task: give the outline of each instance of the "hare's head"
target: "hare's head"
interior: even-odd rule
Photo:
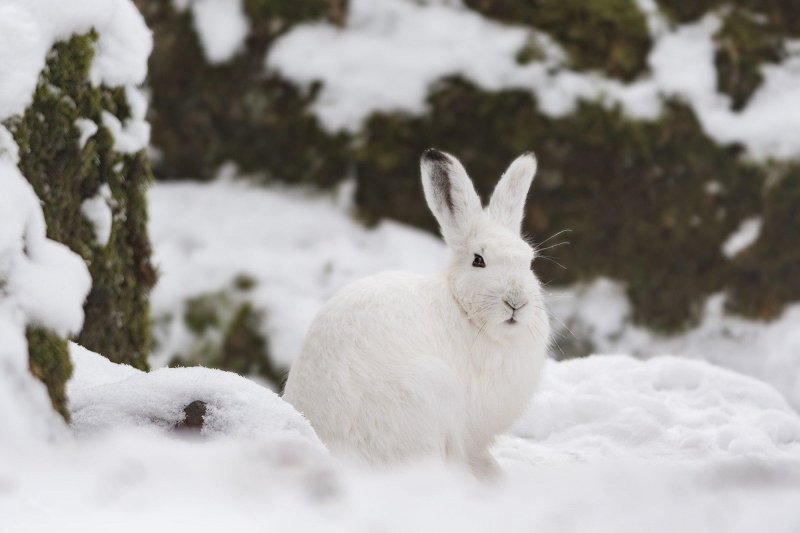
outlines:
[[[443,237],[453,253],[449,274],[450,289],[461,307],[476,326],[495,336],[513,335],[542,316],[543,306],[540,284],[531,269],[535,250],[520,235],[526,198],[538,165],[534,153],[526,153],[514,160],[502,176],[491,197],[488,206],[484,209],[470,179],[461,163],[454,156],[429,148],[421,157],[422,182],[427,203],[439,223]]]

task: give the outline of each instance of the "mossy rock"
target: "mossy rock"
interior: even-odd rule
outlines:
[[[193,25],[191,11],[177,12],[168,1],[140,0],[138,4],[154,33],[154,51],[150,58],[148,83],[152,90],[150,117],[153,128],[152,142],[160,154],[154,163],[157,177],[167,179],[211,179],[223,163],[234,162],[242,172],[262,174],[266,179],[329,186],[339,181],[346,175],[348,166],[348,138],[345,134],[332,135],[326,132],[310,109],[320,87],[300,88],[273,72],[265,72],[264,62],[269,46],[294,24],[324,18],[341,20],[347,3],[333,0],[301,0],[293,2],[258,0],[248,0],[243,4],[251,25],[243,50],[226,63],[212,65],[207,62]]]
[[[528,25],[548,33],[565,48],[574,67],[579,70],[601,70],[611,76],[630,81],[644,71],[651,44],[651,40],[644,15],[632,0],[464,0],[467,6],[487,16],[511,23]]]
[[[757,263],[733,263],[721,251],[723,244],[745,218],[763,214],[770,221],[753,253],[763,260],[769,254],[780,273],[795,259],[794,248],[785,241],[796,238],[794,214],[786,202],[800,194],[796,178],[790,173],[773,189],[766,188],[767,175],[776,171],[744,162],[738,146],[720,146],[706,136],[692,110],[681,102],[667,102],[663,115],[653,122],[626,118],[620,110],[584,102],[565,118],[551,119],[540,112],[534,96],[524,91],[485,92],[463,79],[453,78],[442,82],[428,97],[429,114],[416,118],[399,113],[374,114],[365,128],[357,166],[357,203],[367,222],[388,216],[435,232],[436,225],[424,202],[418,174],[418,158],[423,149],[434,146],[454,153],[464,161],[482,198],[487,199],[501,172],[516,155],[531,148],[539,155],[540,169],[528,205],[525,230],[539,241],[561,230],[572,229],[566,240],[572,242],[551,252],[567,271],[550,262],[536,262],[536,270],[545,281],[561,285],[605,276],[625,282],[637,322],[659,331],[674,332],[697,322],[707,295],[727,289],[737,297],[733,308],[747,316],[766,317],[798,297],[793,290],[780,290],[788,283],[779,278],[749,280],[745,273]]]
[[[715,64],[717,71],[717,86],[720,91],[730,96],[735,110],[741,110],[764,80],[760,70],[766,65],[778,63],[786,57],[786,39],[800,37],[800,3],[795,0],[707,0],[695,2],[687,2],[679,0],[660,0],[659,5],[672,20],[679,23],[689,23],[712,11],[722,17],[722,25],[714,37],[715,45]]]
[[[184,324],[194,337],[194,343],[183,353],[175,354],[170,361],[169,366],[195,366],[199,365],[231,371],[247,376],[257,376],[269,382],[277,390],[282,390],[288,371],[273,364],[266,335],[261,331],[264,317],[263,311],[259,310],[248,300],[247,292],[254,286],[251,278],[237,277],[232,287],[192,298],[186,302],[183,316]]]
[[[715,64],[717,71],[717,84],[720,91],[731,96],[734,110],[741,110],[764,80],[760,70],[766,64],[779,62],[786,57],[784,38],[762,15],[742,9],[734,9],[725,18],[722,26],[715,36]]]
[[[102,113],[109,112],[122,121],[131,116],[123,88],[95,87],[87,80],[97,35],[90,32],[56,44],[48,55],[31,103],[21,116],[13,117],[5,123],[19,147],[21,173],[29,180],[42,203],[49,238],[65,244],[85,260],[92,276],[92,289],[84,305],[85,323],[77,341],[89,349],[103,354],[113,361],[146,369],[150,343],[149,292],[155,281],[155,273],[150,261],[151,249],[146,229],[147,217],[145,190],[152,177],[145,151],[125,155],[114,150],[114,137],[103,124]],[[110,188],[113,220],[107,245],[96,243],[94,226],[83,216],[81,208],[83,201],[96,196],[103,186]],[[76,124],[78,118],[92,120],[97,126],[97,132],[88,139],[82,148],[79,143],[80,132]],[[32,361],[39,357],[35,342],[31,350]]]
[[[761,231],[757,240],[734,258],[731,288],[729,294],[728,305],[731,310],[764,319],[776,318],[783,309],[785,302],[800,300],[800,277],[797,272],[800,261],[800,208],[800,165],[795,164],[779,170],[779,181],[765,189],[764,193]]]
[[[69,414],[65,386],[72,373],[72,365],[69,354],[67,341],[56,334],[45,329],[34,327],[27,327],[26,332],[29,354],[29,368],[32,374],[46,385],[53,408],[69,422]]]
[[[681,24],[695,21],[710,11],[721,8],[738,10],[742,9],[759,15],[764,18],[765,23],[776,28],[781,34],[792,36],[800,36],[800,4],[794,0],[697,0],[693,1],[679,0],[657,0],[658,7],[673,21]]]

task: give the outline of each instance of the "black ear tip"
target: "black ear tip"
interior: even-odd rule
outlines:
[[[421,159],[426,162],[444,163],[449,161],[447,155],[443,152],[434,148],[427,148],[423,153]]]

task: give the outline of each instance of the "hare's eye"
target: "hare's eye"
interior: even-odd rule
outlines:
[[[478,254],[474,254],[474,259],[472,265],[474,267],[486,268],[484,267],[486,266],[482,256]]]

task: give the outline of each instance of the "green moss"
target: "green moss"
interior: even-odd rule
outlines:
[[[800,4],[794,0],[698,0],[694,1],[678,0],[658,0],[659,8],[674,21],[681,24],[695,21],[710,11],[722,8],[736,10],[741,9],[764,18],[764,24],[772,27],[782,35],[791,36],[800,36]]]
[[[230,307],[231,303],[224,293],[214,293],[214,294],[198,296],[187,300],[184,316],[184,321],[188,329],[195,334],[203,334],[208,330],[214,328],[218,329],[222,327],[220,314],[224,308]]]
[[[234,286],[237,290],[244,291],[248,291],[255,287],[257,281],[252,277],[246,274],[240,274],[235,277],[233,282]]]
[[[272,33],[281,33],[293,25],[304,22],[325,19],[340,25],[344,23],[346,15],[348,0],[296,0],[289,2],[282,0],[244,0],[244,10],[249,19],[260,25],[268,25]]]
[[[759,236],[755,243],[740,253],[734,260],[731,286],[728,303],[730,309],[747,315],[765,319],[775,318],[783,309],[785,303],[800,300],[800,277],[797,272],[800,261],[800,248],[797,244],[800,231],[800,165],[794,164],[781,171],[782,176],[777,183],[768,188],[764,194],[763,222]]]
[[[644,71],[651,41],[644,16],[632,0],[541,0],[534,2],[523,0],[464,0],[467,6],[491,17],[515,24],[526,24],[548,33],[565,48],[572,60],[574,67],[580,70],[602,70],[612,76],[629,81]]]
[[[721,252],[721,245],[743,218],[759,213],[765,171],[740,161],[736,146],[720,147],[705,135],[691,109],[678,102],[668,103],[662,117],[656,121],[629,120],[618,109],[606,109],[598,104],[582,103],[573,114],[554,120],[541,113],[533,96],[523,91],[485,92],[461,79],[450,79],[440,85],[429,97],[429,115],[414,118],[399,114],[375,114],[368,122],[357,164],[357,202],[366,220],[390,217],[435,231],[435,222],[424,203],[418,173],[417,160],[423,149],[433,145],[459,155],[469,170],[478,191],[486,200],[504,167],[518,154],[531,148],[538,154],[541,169],[529,201],[525,230],[539,240],[569,227],[571,245],[559,248],[557,260],[569,268],[565,271],[546,261],[537,262],[536,270],[545,281],[563,284],[605,276],[626,282],[636,321],[661,331],[675,331],[697,320],[705,297],[728,286],[731,266]],[[723,191],[717,194],[708,193],[708,182],[714,180]],[[789,300],[779,297],[779,305]]]
[[[194,336],[194,344],[184,353],[176,354],[170,362],[170,366],[192,366],[199,365],[231,371],[244,375],[255,375],[265,379],[280,390],[285,382],[286,370],[275,365],[272,361],[266,336],[261,331],[264,319],[263,312],[257,310],[245,295],[254,285],[239,283],[246,276],[238,276],[235,281],[232,288],[201,295],[187,300],[183,317],[184,322]],[[254,284],[254,280],[246,278]]]
[[[715,36],[716,49],[715,60],[718,89],[732,97],[734,109],[742,109],[750,97],[764,80],[760,70],[765,63],[777,63],[785,57],[785,49],[783,39],[780,34],[775,32],[775,28],[769,26],[764,18],[751,12],[740,9],[732,10]]]
[[[69,414],[65,390],[65,386],[72,373],[72,364],[69,356],[67,341],[52,332],[40,328],[28,327],[26,332],[29,354],[29,366],[31,373],[46,385],[50,399],[54,409],[65,418],[69,422]]]
[[[717,7],[722,3],[720,0],[694,0],[690,1],[682,0],[658,0],[657,5],[669,18],[678,23],[685,23],[692,22],[700,18],[704,14]]]
[[[291,2],[249,0],[243,5],[250,18],[251,28],[243,50],[225,64],[210,65],[206,61],[189,13],[176,12],[168,2],[143,0],[139,3],[154,34],[154,51],[150,59],[149,84],[152,88],[150,119],[153,126],[152,142],[161,154],[154,167],[158,176],[166,179],[192,178],[211,179],[223,163],[232,161],[244,172],[261,174],[268,180],[275,179],[296,183],[313,183],[323,186],[333,185],[345,176],[348,163],[348,139],[346,135],[331,135],[324,131],[310,109],[319,87],[300,88],[272,72],[265,72],[263,64],[268,49],[274,40],[294,24],[327,16],[332,17],[344,9],[344,2],[328,0],[306,0]]]
[[[113,136],[102,123],[102,112],[107,111],[124,120],[131,114],[122,88],[95,87],[89,83],[88,76],[97,35],[91,32],[56,44],[49,54],[31,103],[22,116],[11,118],[6,124],[20,148],[20,169],[33,186],[43,206],[48,237],[67,245],[86,260],[94,284],[84,306],[85,324],[76,341],[116,362],[127,363],[144,370],[149,349],[150,333],[148,294],[156,278],[150,262],[150,246],[146,230],[147,216],[145,190],[152,177],[145,151],[129,155],[115,152]],[[102,185],[110,186],[113,202],[113,220],[110,241],[104,246],[96,243],[92,225],[81,213],[81,202],[96,195]],[[81,148],[78,141],[80,133],[75,124],[77,118],[87,118],[98,124],[98,131]]]
[[[517,53],[515,57],[516,60],[519,64],[524,65],[533,62],[545,60],[547,56],[539,43],[533,37],[529,37],[521,49]]]

